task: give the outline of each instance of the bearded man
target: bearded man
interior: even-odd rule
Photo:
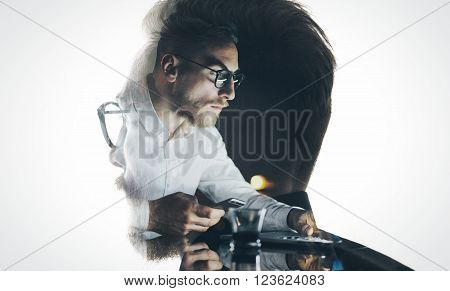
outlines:
[[[316,228],[312,213],[297,207],[292,207],[260,194],[248,184],[227,154],[221,135],[214,126],[220,113],[235,97],[236,90],[244,80],[244,75],[239,68],[236,31],[234,27],[225,22],[215,23],[191,13],[187,16],[176,10],[176,1],[160,1],[148,14],[147,21],[150,25],[150,41],[134,67],[134,81],[129,81],[119,95],[116,113],[123,114],[124,124],[117,139],[112,142],[105,126],[104,133],[112,149],[110,155],[112,163],[125,171],[117,181],[127,194],[133,213],[132,226],[142,232],[155,232],[160,234],[185,235],[192,231],[204,232],[217,223],[224,214],[223,210],[200,205],[194,195],[198,189],[211,201],[218,202],[231,198],[243,200],[246,208],[267,209],[262,231],[279,231],[294,230],[310,236]],[[103,107],[103,113],[113,113]]]

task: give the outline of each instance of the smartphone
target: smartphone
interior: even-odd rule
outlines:
[[[234,198],[230,198],[230,199],[225,200],[218,203],[211,207],[214,208],[222,209],[226,211],[227,211],[231,208],[237,208],[241,207],[245,205],[245,202],[239,199]]]

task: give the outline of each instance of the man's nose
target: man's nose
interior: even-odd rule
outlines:
[[[234,83],[233,81],[229,81],[224,87],[220,89],[219,94],[219,96],[226,99],[227,101],[232,100],[235,98],[235,92]]]

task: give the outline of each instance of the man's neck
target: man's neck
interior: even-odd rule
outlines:
[[[148,84],[150,98],[157,115],[164,125],[169,132],[169,139],[170,139],[177,135],[187,127],[189,121],[184,117],[179,115],[171,102],[169,97],[164,96],[158,92],[161,92],[156,88],[153,76],[150,73],[147,79],[147,86]]]

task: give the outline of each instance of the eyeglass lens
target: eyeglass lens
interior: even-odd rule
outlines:
[[[242,81],[243,77],[244,76],[240,73],[234,74],[228,71],[224,71],[226,70],[222,71],[219,71],[217,77],[216,82],[216,86],[219,88],[221,88],[231,80],[233,80],[234,86],[236,88],[239,86]]]

